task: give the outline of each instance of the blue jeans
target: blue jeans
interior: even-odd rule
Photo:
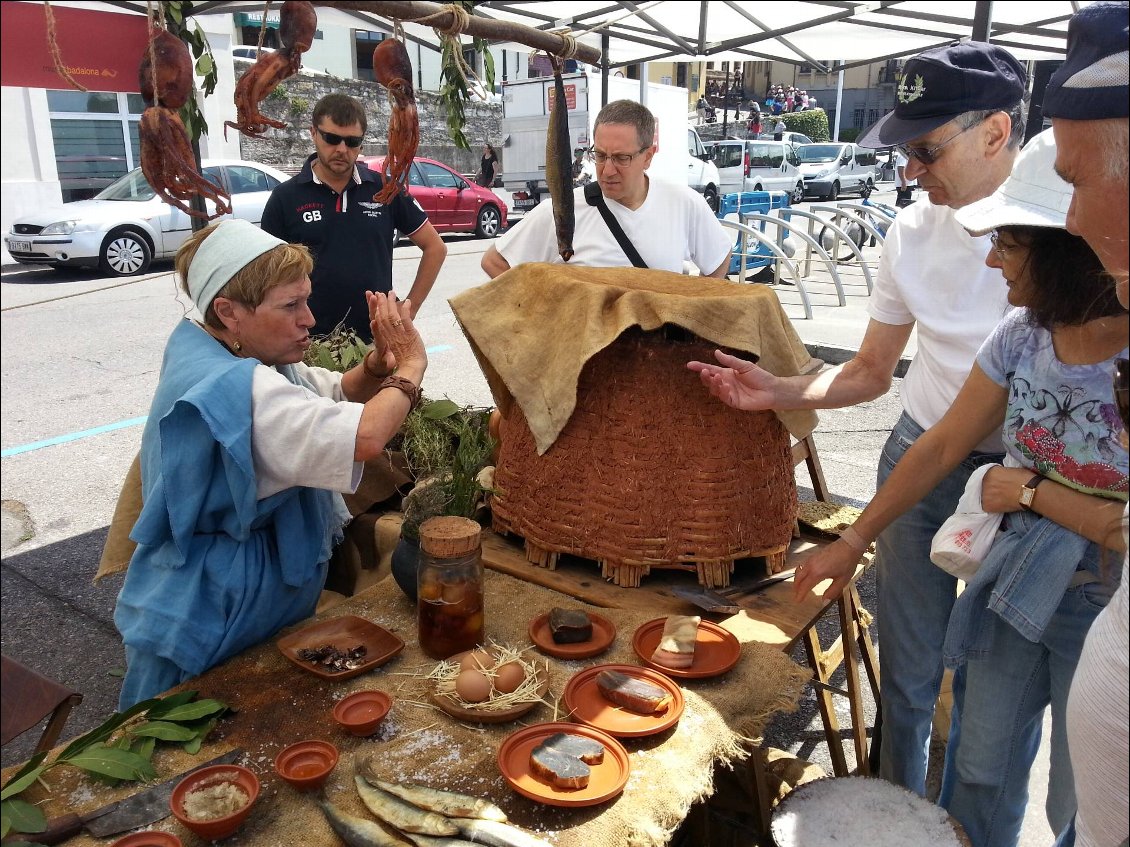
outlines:
[[[947,780],[952,783],[952,794],[941,803],[962,824],[974,847],[1011,847],[1017,843],[1028,800],[1028,776],[1039,746],[1043,713],[1049,703],[1053,710],[1048,795],[1045,809],[1052,831],[1059,834],[1069,825],[1076,811],[1073,775],[1068,751],[1065,721],[1068,693],[1088,629],[1110,597],[1110,589],[1097,582],[1069,588],[1038,643],[1026,640],[1013,626],[993,615],[992,649],[982,657],[967,661],[961,721],[961,742],[947,761]]]
[[[1000,460],[1000,454],[973,453],[927,496],[893,523],[877,539],[878,626],[883,724],[879,775],[924,797],[933,714],[943,675],[942,649],[950,612],[955,601],[957,580],[930,562],[930,543],[943,522],[953,514],[971,472],[982,464]],[[924,430],[904,413],[896,424],[882,452],[877,483],[881,487],[897,463]],[[956,700],[949,743],[955,743],[960,730]]]

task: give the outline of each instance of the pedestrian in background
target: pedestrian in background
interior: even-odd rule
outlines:
[[[500,162],[495,148],[489,143],[484,143],[479,172],[475,181],[479,186],[489,188],[494,185],[500,174]]]

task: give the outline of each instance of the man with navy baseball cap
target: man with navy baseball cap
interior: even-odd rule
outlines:
[[[838,408],[866,402],[886,393],[910,334],[917,328],[918,352],[900,388],[904,411],[884,449],[877,479],[880,486],[915,440],[946,413],[970,372],[978,350],[1007,310],[1007,287],[999,270],[984,265],[991,246],[989,236],[972,237],[953,217],[955,210],[992,194],[1008,177],[1022,141],[1026,76],[1021,64],[1003,48],[973,41],[925,51],[907,61],[894,108],[859,139],[863,146],[897,146],[908,160],[904,176],[917,182],[930,198],[901,209],[885,240],[878,275],[868,306],[870,321],[858,353],[847,363],[815,375],[779,379],[750,363],[718,353],[718,364],[690,363],[707,385],[723,384],[732,389],[731,404],[744,409]],[[999,460],[1003,449],[998,436],[986,441],[926,498],[876,538],[882,714],[881,776],[924,796],[934,710],[943,674],[942,647],[958,581],[930,561],[932,537],[954,511],[970,474],[980,464]],[[802,598],[824,579],[834,579],[827,596],[839,596],[871,539],[848,535],[808,559],[797,571],[796,594]],[[961,678],[955,680],[955,706],[949,740],[957,747]]]
[[[1109,272],[1120,278],[1120,299],[1126,304],[1126,276],[1130,267],[1128,259],[1128,131],[1130,112],[1130,92],[1128,88],[1128,43],[1130,39],[1130,7],[1125,3],[1097,3],[1076,13],[1069,23],[1067,56],[1063,65],[1054,73],[1045,92],[1044,115],[1051,118],[1057,145],[1056,171],[1076,187],[1067,225],[1069,230],[1082,236],[1097,253]]]
[[[1069,22],[1066,60],[1053,75],[1045,92],[1044,115],[1050,117],[1058,150],[1054,169],[1075,188],[1067,219],[1067,229],[1085,239],[1114,278],[1119,301],[1125,307],[1130,303],[1128,247],[1130,240],[1130,167],[1130,5],[1123,3],[1096,3],[1077,12]],[[1060,834],[1056,847],[1125,844],[1130,833],[1130,628],[1126,612],[1130,604],[1130,562],[1124,557],[1120,583],[1113,597],[1092,624],[1073,677],[1067,708],[1067,733],[1078,808],[1074,821]]]

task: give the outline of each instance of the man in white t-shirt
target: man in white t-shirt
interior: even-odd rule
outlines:
[[[985,265],[991,239],[971,236],[954,221],[954,211],[993,193],[1008,177],[1022,140],[1025,71],[1011,55],[995,45],[972,42],[928,51],[908,60],[895,109],[867,131],[858,143],[867,147],[899,146],[909,159],[904,174],[928,193],[930,203],[916,203],[900,211],[887,236],[869,309],[871,319],[857,355],[845,364],[811,376],[778,378],[741,359],[716,353],[720,365],[691,362],[710,391],[734,407],[746,409],[806,409],[846,407],[884,395],[912,331],[916,326],[918,351],[902,384],[903,413],[883,451],[878,476],[879,486],[918,436],[941,418],[967,378],[980,346],[1006,312],[1006,286],[1000,272]],[[882,710],[880,775],[924,796],[933,711],[942,678],[942,647],[957,580],[932,564],[928,551],[934,534],[953,512],[972,469],[988,461],[999,460],[1002,446],[996,437],[985,443],[915,508],[896,521],[877,539],[878,607]],[[797,568],[796,592],[803,597],[826,576],[851,573],[868,542],[850,531]],[[955,749],[959,735],[960,679],[955,679],[955,705],[949,740]],[[835,579],[826,596],[843,589],[847,577]],[[940,802],[946,804],[948,784],[944,780]]]
[[[722,278],[728,269],[734,240],[723,228],[702,196],[688,187],[650,178],[646,172],[655,154],[655,118],[644,105],[622,99],[605,105],[596,118],[591,158],[595,161],[597,180],[607,206],[648,267],[682,273],[685,258],[694,263],[704,275]],[[541,202],[487,251],[480,265],[492,279],[514,266],[529,262],[560,263],[551,202]],[[620,267],[633,265],[596,207],[587,204],[583,187],[574,191],[575,226],[571,264],[595,267]]]

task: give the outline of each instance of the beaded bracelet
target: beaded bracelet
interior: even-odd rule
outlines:
[[[362,365],[365,373],[374,379],[383,380],[392,373],[390,371],[380,372],[376,371],[370,367],[369,359],[375,351],[370,350],[362,360]]]
[[[420,403],[422,396],[422,392],[421,388],[413,383],[407,378],[396,376],[387,376],[382,382],[378,389],[378,393],[387,388],[395,388],[406,394],[410,400],[410,411],[415,409]]]

